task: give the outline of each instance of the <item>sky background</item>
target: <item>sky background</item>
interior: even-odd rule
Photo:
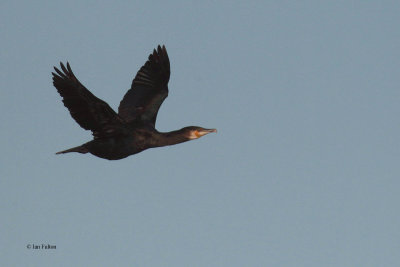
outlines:
[[[399,120],[400,82],[400,3],[396,1],[56,1],[17,1],[1,0],[0,5],[0,100],[1,144],[0,163],[0,266],[330,266],[400,266],[400,124]],[[84,130],[70,117],[51,81],[52,67],[68,60],[77,77],[92,92],[116,110],[137,71],[157,44],[166,44],[171,63],[170,93],[160,110],[156,126],[161,131],[169,131],[192,125],[218,129],[218,133],[175,146],[148,150],[120,161],[111,161],[75,153],[55,156],[55,152],[85,143],[91,139],[91,133]],[[55,250],[27,250],[28,243],[57,245]]]

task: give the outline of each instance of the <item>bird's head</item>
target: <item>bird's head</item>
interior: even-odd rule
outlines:
[[[215,132],[216,134],[217,130],[215,129],[208,129],[196,126],[190,126],[182,129],[182,130],[185,134],[189,140],[197,139],[209,133]]]

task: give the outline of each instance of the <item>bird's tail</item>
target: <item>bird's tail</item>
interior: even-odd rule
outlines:
[[[87,148],[83,145],[79,146],[72,148],[62,151],[57,152],[56,154],[62,154],[71,152],[75,152],[82,153],[84,154],[89,152]]]

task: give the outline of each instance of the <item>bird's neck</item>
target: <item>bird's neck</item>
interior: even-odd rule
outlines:
[[[158,132],[155,139],[155,147],[157,147],[173,145],[180,143],[185,142],[190,140],[186,134],[181,130],[175,130],[177,131],[165,132]]]

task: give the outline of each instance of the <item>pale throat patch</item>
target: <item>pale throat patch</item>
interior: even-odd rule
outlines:
[[[200,131],[195,130],[193,131],[191,131],[190,134],[189,139],[196,139],[202,136],[199,132]]]

